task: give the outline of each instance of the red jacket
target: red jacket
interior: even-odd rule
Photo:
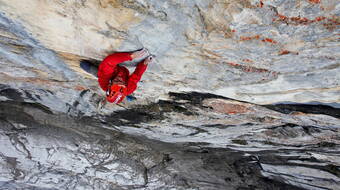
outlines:
[[[112,83],[118,83],[116,82],[123,84],[127,87],[127,92],[126,96],[132,93],[136,90],[137,86],[137,84],[140,80],[147,67],[143,62],[140,62],[137,66],[134,72],[130,75],[128,69],[122,66],[119,66],[118,64],[126,61],[130,61],[132,60],[131,55],[131,53],[115,53],[108,56],[103,60],[99,66],[98,73],[97,73],[99,85],[104,91],[108,91],[108,86],[111,79],[115,82]]]

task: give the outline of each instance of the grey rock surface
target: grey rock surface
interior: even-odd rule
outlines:
[[[42,1],[0,0],[0,189],[336,189],[340,188],[340,124],[339,25],[340,3],[335,0],[265,0],[202,0],[192,1],[96,0]],[[106,103],[104,93],[98,86],[96,78],[82,70],[78,64],[83,60],[97,63],[112,51],[130,51],[144,47],[157,56],[157,61],[150,65],[135,94],[137,101],[124,103],[119,106]]]
[[[173,106],[178,106],[176,101],[162,102],[149,106],[170,109],[164,113],[155,111],[149,113],[150,109],[137,108],[129,113],[140,112],[132,116],[122,112],[117,112],[124,124],[119,124],[112,122],[108,119],[85,117],[75,118],[62,113],[56,114],[52,112],[47,108],[37,104],[8,101],[1,103],[0,115],[1,161],[0,189],[243,189],[297,189],[301,188],[312,189],[336,189],[339,185],[339,142],[339,128],[331,125],[331,119],[324,116],[318,117],[328,119],[326,127],[317,122],[310,126],[306,126],[280,121],[280,125],[275,124],[275,119],[268,115],[262,118],[254,118],[254,120],[262,119],[272,123],[269,127],[263,126],[265,122],[233,125],[226,125],[213,120],[211,125],[204,124],[193,126],[182,124],[175,125],[170,122],[178,122],[179,116],[174,120],[165,114],[207,116],[199,102],[187,103],[186,108],[169,108]],[[150,127],[151,119],[163,121],[163,125]],[[164,136],[158,136],[162,141],[156,140],[142,129]],[[132,126],[143,135],[129,135]],[[172,134],[166,135],[166,125],[173,125]],[[216,134],[216,130],[220,134],[231,135],[223,139]],[[305,118],[308,125],[308,118],[313,116],[304,116],[299,119]],[[222,117],[222,113],[215,113],[215,117]],[[118,127],[128,125],[123,130]],[[213,101],[222,100],[214,97]],[[172,140],[168,140],[170,136],[174,136]],[[185,96],[190,97],[186,94],[176,94]],[[164,131],[156,132],[157,128]],[[196,99],[200,95],[195,93]]]
[[[157,63],[151,65],[143,79],[147,82],[138,89],[137,96],[153,101],[170,91],[188,91],[199,90],[254,103],[267,104],[287,101],[303,103],[313,102],[336,103],[340,101],[339,86],[339,21],[340,7],[336,0],[311,1],[307,0],[292,1],[275,0],[271,1],[249,0],[242,1],[236,0],[173,1],[139,0],[128,1],[112,0],[57,1],[49,2],[31,0],[27,3],[23,3],[19,0],[5,1],[0,1],[2,13],[3,38],[7,40],[18,40],[17,44],[39,44],[39,48],[35,48],[27,56],[37,61],[36,67],[45,72],[56,72],[65,74],[59,80],[71,80],[79,82],[77,77],[68,72],[69,67],[77,74],[84,76],[83,72],[79,70],[79,59],[93,59],[100,60],[113,51],[126,51],[138,49],[144,46],[157,56]],[[31,64],[24,56],[18,56],[8,51],[19,46],[2,47],[2,54],[20,68],[26,64]],[[5,19],[12,19],[10,32],[6,29],[9,23]],[[30,68],[26,74],[33,72]]]

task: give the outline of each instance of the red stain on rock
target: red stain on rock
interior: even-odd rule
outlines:
[[[281,21],[285,21],[289,20],[289,18],[283,15],[279,14],[276,15],[280,18],[277,19]],[[275,20],[276,20],[276,19],[275,18]]]
[[[86,89],[87,89],[87,88],[83,86],[78,85],[73,88],[78,91],[82,91]]]
[[[291,53],[290,51],[286,50],[281,50],[283,51],[279,52],[279,55],[285,55]]]
[[[277,54],[280,55],[293,54],[297,55],[300,53],[296,52],[292,52],[287,50],[282,50]]]
[[[292,17],[291,16],[290,21],[295,22],[301,24],[308,24],[312,22],[312,20],[310,20],[304,17]]]
[[[264,38],[259,35],[256,35],[252,36],[240,36],[240,40],[242,41],[257,40],[261,40],[263,42],[268,43],[277,44],[277,41],[274,40],[270,38]]]
[[[328,29],[335,29],[337,24],[338,25],[340,24],[339,19],[335,16],[330,17],[332,18],[328,18],[324,16],[319,16],[313,19],[309,19],[304,17],[288,17],[280,14],[276,14],[277,18],[273,18],[273,22],[277,21],[284,22],[288,24],[297,25],[306,25],[314,23],[323,22],[327,22],[322,24]]]
[[[236,102],[234,103],[230,102],[216,101],[211,101],[213,102],[209,102],[208,105],[209,106],[215,111],[220,113],[231,114],[237,114],[246,113],[252,111],[249,107],[250,106],[240,104]]]
[[[249,59],[244,59],[241,61],[249,63],[253,63],[253,61]]]
[[[318,22],[322,21],[326,19],[326,17],[322,16],[318,16],[320,17],[316,17],[314,20]]]
[[[254,35],[256,36],[247,36],[249,37],[241,36],[240,39],[242,41],[246,41],[256,39],[260,39],[260,36],[258,35]]]
[[[280,52],[279,55],[285,55],[291,53],[291,52],[287,50],[284,50]]]
[[[333,30],[339,27],[340,23],[340,18],[335,16],[332,16],[332,18],[327,18],[327,22],[322,25],[327,28],[329,30]]]
[[[265,38],[261,40],[264,42],[268,42],[269,43],[276,44],[278,43],[274,40],[269,38]]]
[[[320,0],[308,0],[309,2],[314,4],[318,4],[322,1]]]
[[[293,24],[307,24],[311,23],[311,20],[308,19],[304,17],[300,18],[302,17],[287,17],[283,15],[279,14],[277,16],[279,17],[276,19],[272,19],[275,21],[279,21],[288,23]]]
[[[240,40],[245,41],[253,39],[250,37],[246,37],[242,36],[241,35]]]
[[[235,66],[240,65],[233,62],[228,62],[226,63],[232,66]]]
[[[277,72],[268,70],[267,69],[259,68],[247,65],[243,65],[236,63],[231,62],[227,62],[227,64],[237,69],[239,69],[245,72],[256,73],[269,73],[274,76],[277,76],[278,74]]]

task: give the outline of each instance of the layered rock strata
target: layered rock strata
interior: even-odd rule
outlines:
[[[339,152],[339,105],[340,99],[339,76],[339,24],[340,4],[333,0],[292,0],[288,1],[278,0],[204,0],[190,1],[96,0],[40,1],[0,0],[0,189],[337,189],[340,185]],[[79,66],[82,60],[98,63],[107,55],[115,51],[129,51],[145,47],[157,56],[157,62],[150,65],[135,93],[137,100],[116,106],[105,102],[104,92],[99,88],[95,77],[83,71]]]
[[[130,1],[110,0],[55,1],[51,2],[31,0],[25,3],[19,0],[1,1],[0,2],[2,14],[2,41],[11,40],[20,40],[1,51],[9,57],[4,63],[14,62],[17,71],[24,68],[28,76],[35,76],[40,79],[49,79],[58,76],[61,81],[68,80],[75,81],[86,88],[95,83],[82,83],[64,67],[71,69],[77,75],[85,75],[79,68],[79,59],[93,59],[100,60],[109,53],[115,51],[127,51],[145,47],[157,56],[157,63],[151,65],[143,80],[148,81],[141,86],[137,94],[152,101],[170,91],[190,91],[198,89],[207,92],[255,103],[268,104],[280,102],[292,102],[307,103],[312,102],[339,103],[339,25],[340,6],[336,0],[311,1],[307,0],[289,1],[277,0],[273,1],[251,0],[241,1],[237,0],[161,1],[153,0],[149,1],[137,0]],[[38,43],[40,47],[27,56],[37,61],[15,58],[17,54],[9,52],[22,52],[21,46],[26,46]],[[47,67],[54,76],[39,76],[33,74],[34,70],[26,66],[33,61],[35,69],[46,72]],[[5,19],[11,19],[13,23],[10,27]],[[44,52],[44,48],[51,50],[59,59],[50,52]],[[66,74],[65,79],[54,72]],[[10,74],[2,69],[3,74]]]
[[[329,116],[299,113],[291,114],[283,114],[255,105],[224,98],[209,94],[176,94],[170,94],[174,99],[116,112],[108,118],[99,117],[71,117],[63,113],[54,113],[46,107],[38,104],[13,101],[2,102],[0,106],[1,167],[0,183],[2,189],[157,189],[298,189],[336,189],[339,185],[339,120]],[[235,107],[243,107],[239,113],[229,113]]]

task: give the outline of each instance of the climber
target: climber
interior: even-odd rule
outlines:
[[[150,55],[147,49],[143,48],[144,49],[133,52],[128,52],[114,53],[108,56],[103,60],[99,66],[98,71],[98,81],[100,86],[106,93],[106,97],[107,101],[113,103],[117,104],[123,101],[125,97],[133,93],[136,89],[137,85],[146,69],[148,64],[152,62],[154,57]],[[134,59],[143,59],[138,64],[134,72],[130,76],[129,71],[126,67],[118,65],[123,62],[132,60]]]

